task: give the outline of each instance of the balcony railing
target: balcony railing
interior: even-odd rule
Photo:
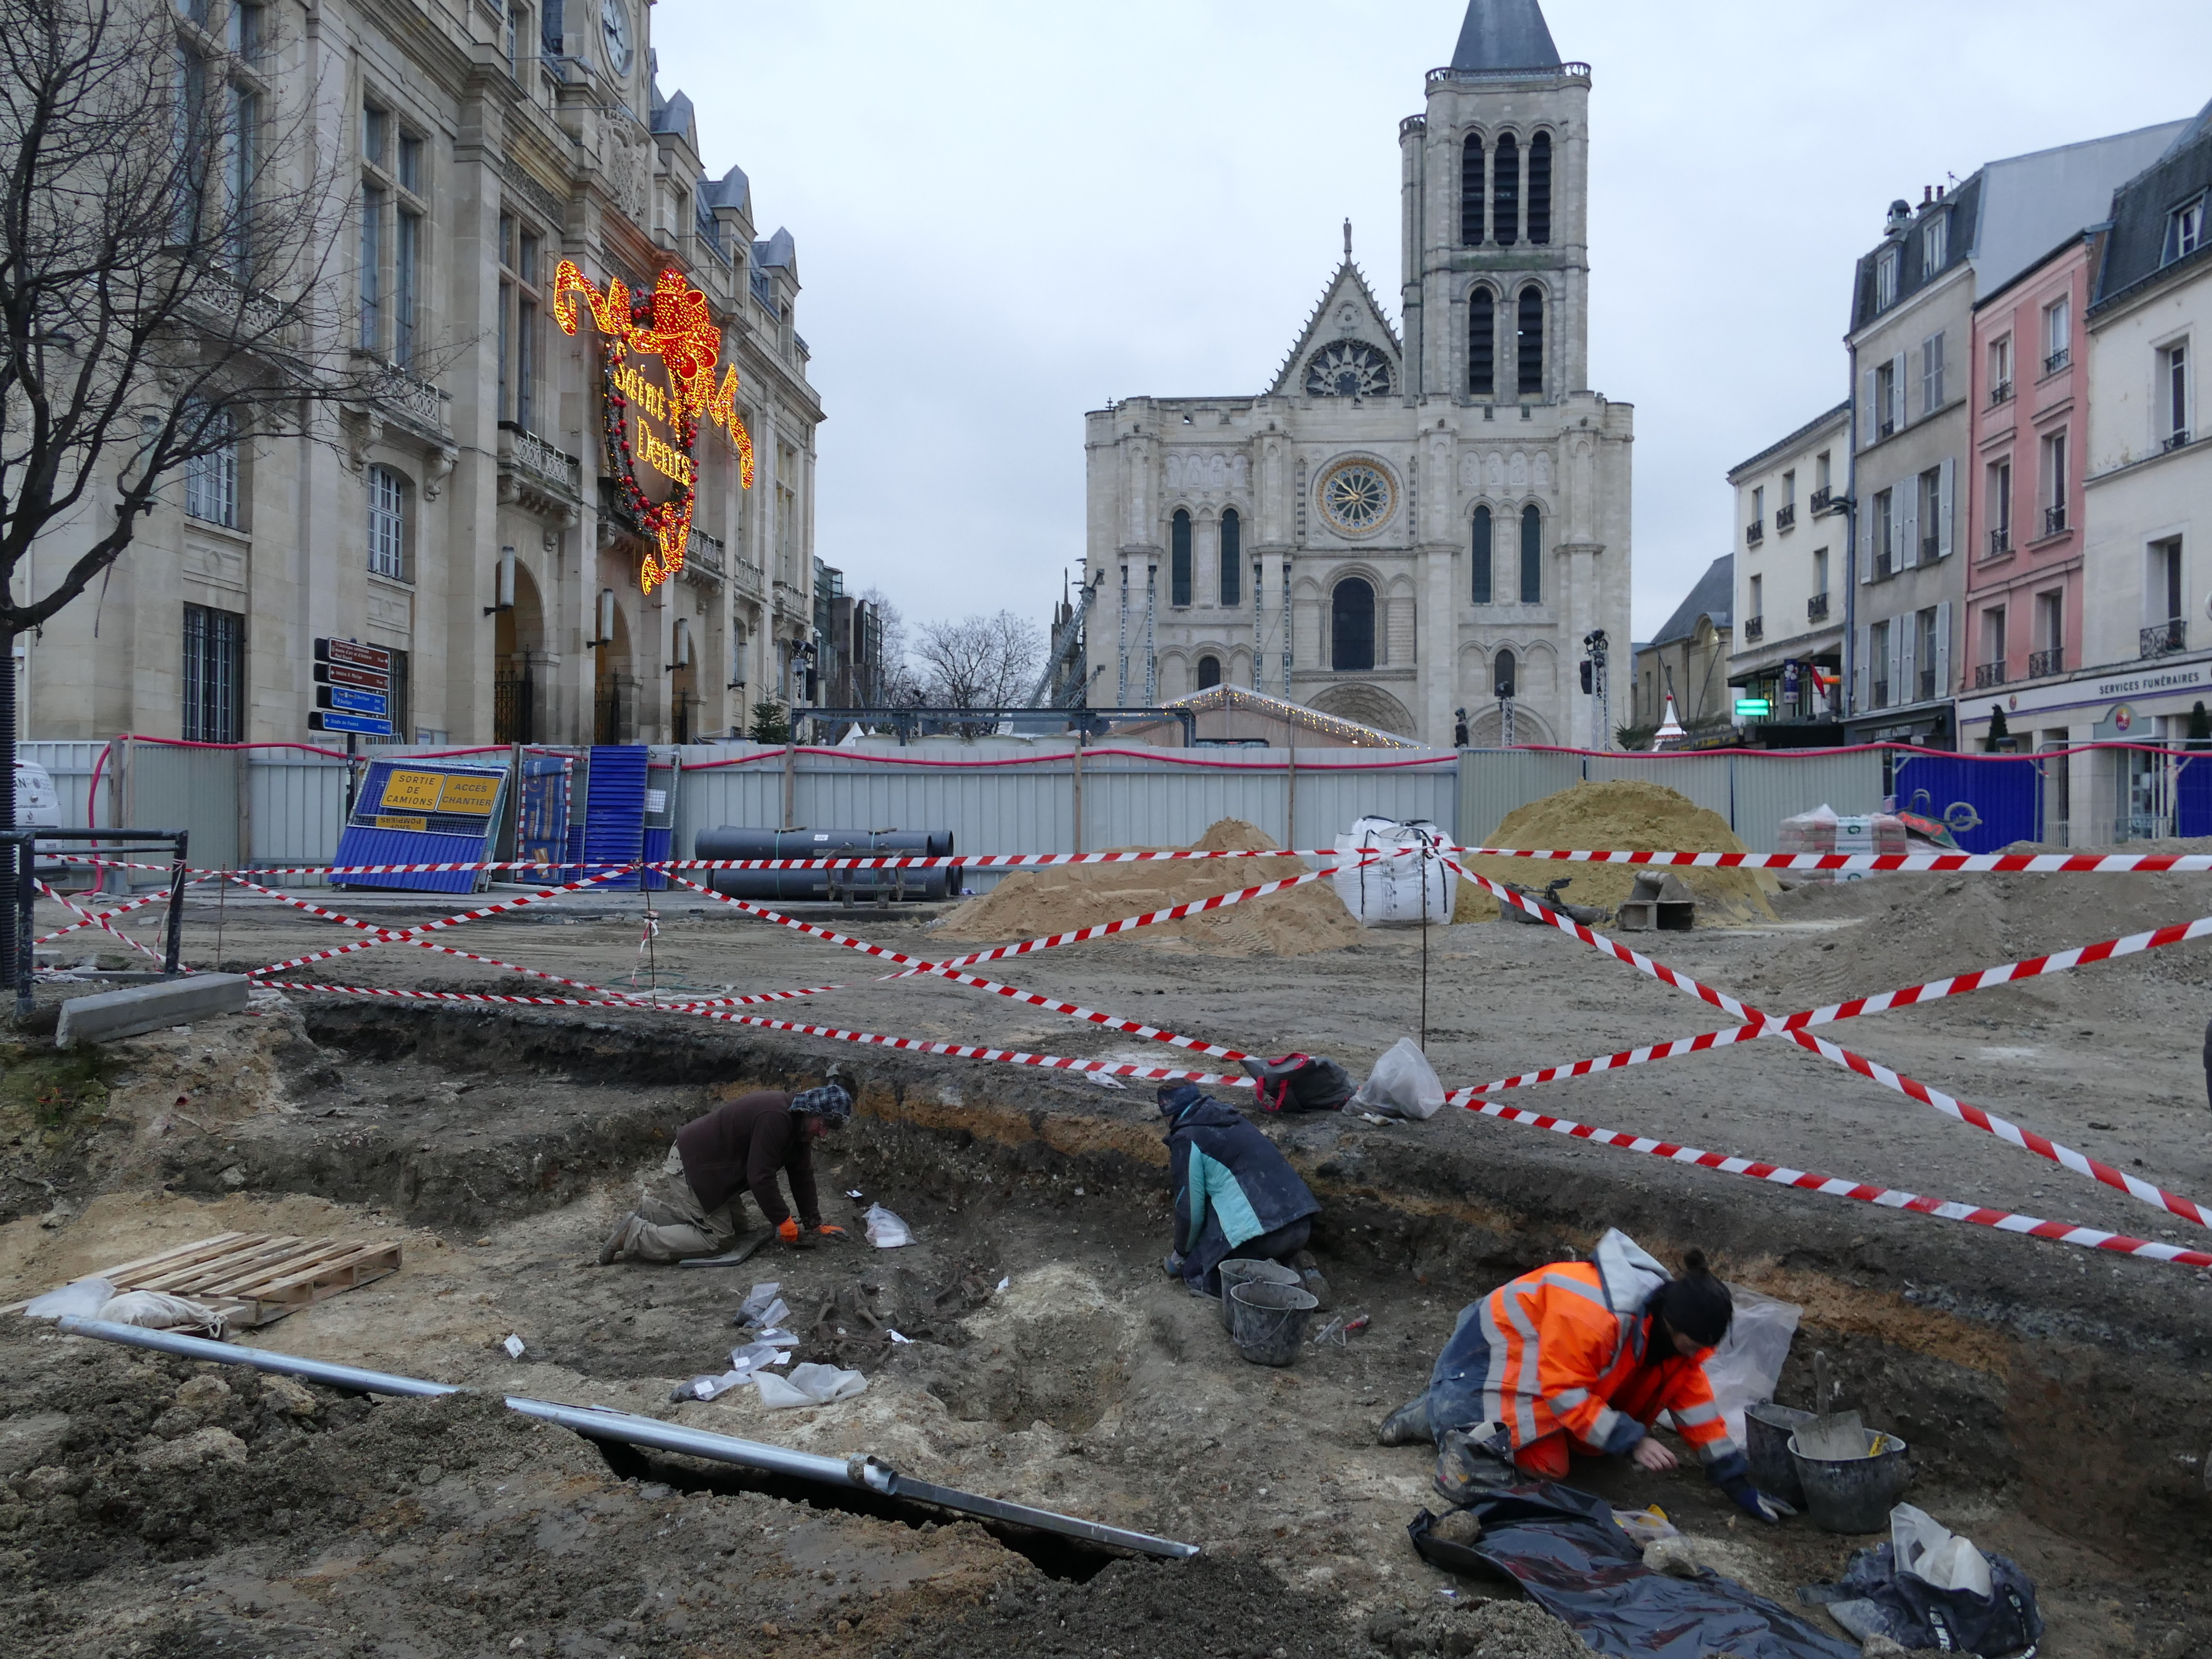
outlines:
[[[1940,536],[1932,533],[1923,536],[1920,539],[1920,562],[1923,564],[1933,564],[1941,556]]]
[[[1872,708],[1880,708],[1890,706],[1890,684],[1886,679],[1877,679],[1872,682]]]
[[[1873,575],[1876,580],[1886,579],[1896,573],[1893,553],[1890,549],[1883,547],[1875,549],[1873,558]]]
[[[2043,514],[2043,531],[2045,537],[2063,533],[2067,528],[2067,507],[2062,502],[2045,507]]]
[[[1795,503],[1783,505],[1777,509],[1774,517],[1775,527],[1778,534],[1790,530],[1794,526],[1796,516]]]
[[[1757,642],[1763,638],[1764,629],[1763,617],[1754,617],[1745,619],[1743,625],[1744,638],[1748,642]]]
[[[1832,486],[1823,485],[1813,490],[1809,501],[1809,510],[1813,514],[1817,515],[1828,510],[1832,502]]]
[[[1829,614],[1829,594],[1822,592],[1813,595],[1808,601],[1807,609],[1808,620],[1811,623],[1825,622]]]
[[[1989,541],[1988,556],[1993,558],[2007,554],[2012,550],[2011,534],[2008,526],[1992,529],[1988,532]]]
[[[581,499],[580,462],[513,421],[499,422],[499,461],[532,474],[540,482],[550,484],[570,499]]]
[[[2002,660],[1977,665],[1974,669],[1973,679],[1975,689],[1979,690],[2003,684],[2007,678],[2006,666]]]
[[[1996,383],[1991,386],[1989,402],[1991,407],[1999,406],[2010,399],[2014,392],[2014,383],[2008,379]]]
[[[2154,658],[2181,651],[2186,648],[2187,635],[2187,621],[2185,617],[2173,617],[2164,623],[2141,629],[2139,635],[2139,656],[2145,659]]]
[[[2045,650],[2031,653],[2027,659],[2027,672],[2029,679],[2057,675],[2063,672],[2063,647],[2054,646]]]
[[[1898,429],[1898,422],[1893,416],[1886,416],[1880,420],[1877,428],[1878,437],[1885,439],[1894,434]]]
[[[1745,534],[1747,544],[1755,547],[1762,542],[1764,538],[1764,520],[1754,520],[1747,526]]]
[[[2173,432],[2162,441],[2162,451],[2167,453],[2186,447],[2191,441],[2191,433],[2185,429]]]
[[[2055,374],[2070,365],[2070,347],[2062,347],[2043,359],[2043,371],[2045,375]]]
[[[1918,700],[1924,702],[1933,699],[1937,694],[1936,672],[1933,665],[1918,670]]]

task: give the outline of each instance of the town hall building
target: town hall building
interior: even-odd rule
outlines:
[[[1589,65],[1560,60],[1537,0],[1472,0],[1451,64],[1427,74],[1425,112],[1402,121],[1403,276],[1394,326],[1349,251],[1271,386],[1257,396],[1127,398],[1086,416],[1089,706],[1151,704],[1218,684],[1248,686],[1431,744],[1451,744],[1462,709],[1473,744],[1612,744],[1608,720],[1628,718],[1632,406],[1587,390]],[[1580,681],[1589,637],[1603,630],[1619,685],[1611,717]]]

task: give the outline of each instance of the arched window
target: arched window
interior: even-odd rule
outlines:
[[[407,486],[399,475],[390,468],[379,465],[368,468],[367,477],[368,494],[368,568],[373,574],[399,580],[406,579],[405,516]]]
[[[1199,658],[1197,665],[1197,688],[1202,690],[1214,687],[1222,684],[1222,666],[1219,658],[1212,654],[1206,654]]]
[[[1375,667],[1375,593],[1370,583],[1363,579],[1351,576],[1337,583],[1332,596],[1331,621],[1332,646],[1331,667],[1337,671],[1365,672]]]
[[[1544,298],[1540,288],[1532,283],[1520,292],[1517,310],[1517,392],[1522,398],[1543,395],[1544,356]]]
[[[1496,297],[1486,285],[1474,288],[1469,300],[1468,392],[1472,397],[1490,398],[1496,395]]]
[[[1170,556],[1170,605],[1176,607],[1188,607],[1192,602],[1193,579],[1192,528],[1189,513],[1178,508],[1171,520]]]
[[[1528,240],[1531,244],[1546,245],[1551,241],[1551,185],[1552,144],[1549,134],[1539,133],[1530,142],[1528,166]]]
[[[1473,582],[1472,602],[1479,605],[1492,603],[1492,556],[1493,531],[1492,510],[1487,505],[1476,507],[1473,522],[1472,557]]]
[[[1484,238],[1486,181],[1484,170],[1485,146],[1479,134],[1469,134],[1463,143],[1461,202],[1461,237],[1462,246],[1480,246]]]
[[[1494,695],[1500,697],[1516,696],[1516,662],[1514,652],[1508,648],[1500,650],[1494,659],[1492,678]]]
[[[1494,240],[1501,246],[1512,246],[1520,240],[1519,227],[1520,190],[1518,145],[1513,136],[1508,133],[1498,138],[1493,156],[1492,231]]]
[[[1219,532],[1219,604],[1225,608],[1236,608],[1241,605],[1242,554],[1241,550],[1241,517],[1235,508],[1224,508],[1221,515]]]
[[[1523,509],[1521,520],[1520,599],[1523,605],[1537,604],[1541,601],[1542,549],[1542,526],[1540,511],[1532,503]]]

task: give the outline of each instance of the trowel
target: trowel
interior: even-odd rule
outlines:
[[[1793,1437],[1795,1450],[1803,1457],[1827,1462],[1869,1457],[1870,1440],[1859,1412],[1832,1413],[1832,1394],[1827,1356],[1824,1351],[1816,1351],[1814,1358],[1816,1389],[1816,1417],[1796,1428]]]

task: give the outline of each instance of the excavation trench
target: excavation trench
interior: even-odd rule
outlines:
[[[198,1129],[100,1127],[56,1146],[45,1175],[90,1227],[138,1188],[169,1231],[312,1206],[412,1232],[407,1272],[272,1328],[264,1346],[550,1397],[665,1411],[670,1384],[720,1367],[746,1280],[782,1279],[811,1357],[861,1368],[871,1392],[823,1414],[686,1404],[682,1421],[825,1451],[873,1450],[922,1478],[1204,1544],[1210,1558],[1245,1558],[1352,1613],[1433,1593],[1399,1531],[1427,1495],[1421,1454],[1374,1447],[1373,1424],[1419,1387],[1459,1307],[1516,1271],[1588,1250],[1606,1226],[1621,1226],[1662,1257],[1702,1244],[1729,1276],[1805,1309],[1780,1397],[1810,1403],[1810,1355],[1828,1352],[1845,1403],[1912,1443],[1918,1502],[1968,1521],[1977,1540],[2022,1559],[2078,1633],[2046,1653],[2116,1656],[2200,1614],[2191,1562],[2210,1544],[2203,1459],[2212,1432],[2211,1290],[2188,1273],[1785,1191],[1461,1115],[1383,1130],[1334,1115],[1269,1124],[1327,1206],[1315,1244],[1342,1308],[1373,1313],[1367,1332],[1276,1372],[1238,1362],[1210,1310],[1164,1281],[1164,1154],[1148,1097],[1043,1072],[862,1049],[860,1110],[822,1172],[831,1219],[882,1200],[916,1226],[913,1252],[832,1244],[729,1271],[587,1267],[598,1236],[681,1125],[720,1093],[817,1081],[830,1055],[810,1040],[660,1018],[586,1022],[552,1013],[328,1000],[273,1016],[257,1048],[273,1109],[224,1112],[193,1096]],[[917,1528],[866,1499],[628,1448],[589,1449],[561,1466],[590,1512],[607,1477],[673,1511],[705,1503],[787,1550],[807,1527],[902,1524],[864,1547],[822,1544],[841,1595],[917,1595],[901,1551],[957,1556],[945,1582],[985,1583],[1006,1550],[1086,1590],[1100,1554],[1012,1529]],[[1804,1528],[1747,1540],[1703,1483],[1592,1468],[1587,1484],[1619,1503],[1661,1502],[1689,1531],[1712,1534],[1724,1569],[1772,1595],[1834,1573],[1851,1544]],[[867,1653],[875,1612],[815,1597],[802,1614]],[[184,1559],[222,1547],[182,1523],[148,1558]],[[902,1627],[908,1640],[969,1614],[933,1600]],[[496,1344],[519,1334],[527,1358],[509,1368]]]

